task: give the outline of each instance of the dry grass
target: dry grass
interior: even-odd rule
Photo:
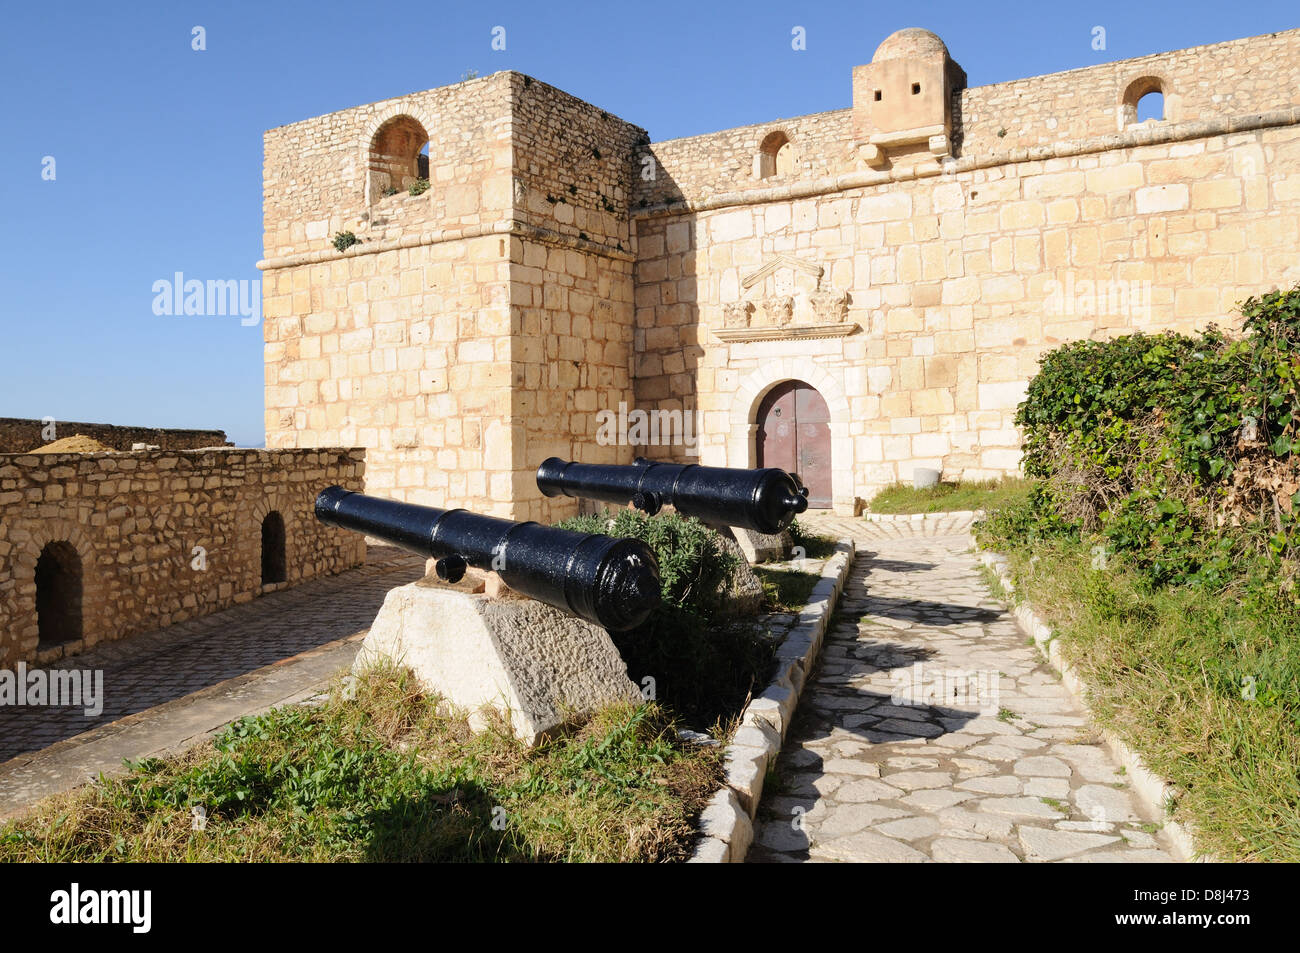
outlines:
[[[679,861],[690,855],[699,810],[721,783],[721,749],[684,744],[669,717],[654,703],[603,710],[571,734],[531,749],[522,745],[500,721],[482,733],[471,732],[465,719],[420,692],[407,670],[378,670],[355,682],[355,700],[345,699],[341,682],[322,706],[287,708],[236,723],[214,740],[175,758],[139,763],[129,775],[42,802],[24,818],[0,827],[0,861]],[[196,831],[193,809],[206,811],[206,827]]]

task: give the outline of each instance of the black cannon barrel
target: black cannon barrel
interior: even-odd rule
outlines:
[[[371,497],[333,485],[320,492],[315,501],[316,517],[327,524],[362,532],[417,553],[438,559],[437,575],[455,583],[469,566],[496,571],[511,589],[614,631],[623,631],[641,624],[660,601],[661,585],[654,551],[639,540],[576,532],[529,522],[520,523],[457,509],[441,509]]]
[[[537,472],[538,486],[546,496],[583,497],[618,504],[630,503],[653,516],[664,504],[711,524],[748,528],[766,534],[778,533],[788,527],[796,515],[807,510],[807,491],[795,475],[776,468],[741,469],[666,463],[638,459],[633,465],[604,465],[569,462],[553,457],[542,463]]]

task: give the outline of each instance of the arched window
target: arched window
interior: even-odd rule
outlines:
[[[36,602],[40,649],[82,639],[82,567],[80,557],[70,543],[61,541],[48,543],[41,552],[35,568]]]
[[[756,172],[758,178],[766,178],[776,175],[786,175],[794,170],[794,147],[788,136],[783,131],[776,131],[769,134],[761,143],[756,161]]]
[[[1119,124],[1121,131],[1129,126],[1150,120],[1163,121],[1167,119],[1166,105],[1166,83],[1158,76],[1145,76],[1132,81],[1125,89],[1120,106],[1120,120]]]
[[[261,526],[261,573],[263,586],[285,582],[287,578],[286,565],[286,545],[284,521],[279,511],[272,511],[263,520]]]
[[[376,132],[369,146],[369,201],[374,202],[386,195],[407,189],[419,179],[428,179],[429,171],[428,145],[429,135],[422,125],[411,116],[398,116],[386,121]]]
[[[1136,120],[1139,124],[1148,120],[1163,121],[1164,117],[1164,101],[1163,92],[1153,91],[1140,98],[1136,105]]]

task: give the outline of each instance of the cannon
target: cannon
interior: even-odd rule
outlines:
[[[640,625],[660,602],[661,585],[655,552],[639,540],[576,532],[529,522],[518,522],[476,514],[462,509],[443,509],[388,500],[329,486],[315,500],[315,516],[324,523],[368,534],[435,560],[435,572],[443,581],[458,582],[469,566],[496,572],[511,589],[613,631],[624,631]]]
[[[567,462],[555,457],[544,461],[537,471],[537,484],[545,496],[583,497],[618,504],[630,504],[652,516],[665,504],[709,524],[747,528],[765,534],[776,534],[787,528],[796,515],[808,509],[807,492],[796,475],[774,468],[742,469],[653,462],[640,457],[631,465],[602,465]]]

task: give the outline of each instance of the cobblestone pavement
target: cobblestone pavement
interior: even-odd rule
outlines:
[[[749,861],[1166,862],[1174,860],[1165,837],[1131,792],[1122,771],[1053,672],[984,585],[971,550],[970,517],[956,516],[922,522],[881,522],[820,515],[800,520],[822,532],[855,538],[859,551],[825,642],[819,666],[806,687],[772,784],[762,800]]]
[[[51,669],[102,670],[104,703],[99,717],[87,717],[82,708],[0,707],[0,764],[128,716],[183,697],[307,651],[362,633],[369,627],[388,590],[423,576],[424,559],[386,545],[370,546],[365,566],[333,576],[315,579],[283,591],[271,593],[225,611],[103,645],[52,664]]]

